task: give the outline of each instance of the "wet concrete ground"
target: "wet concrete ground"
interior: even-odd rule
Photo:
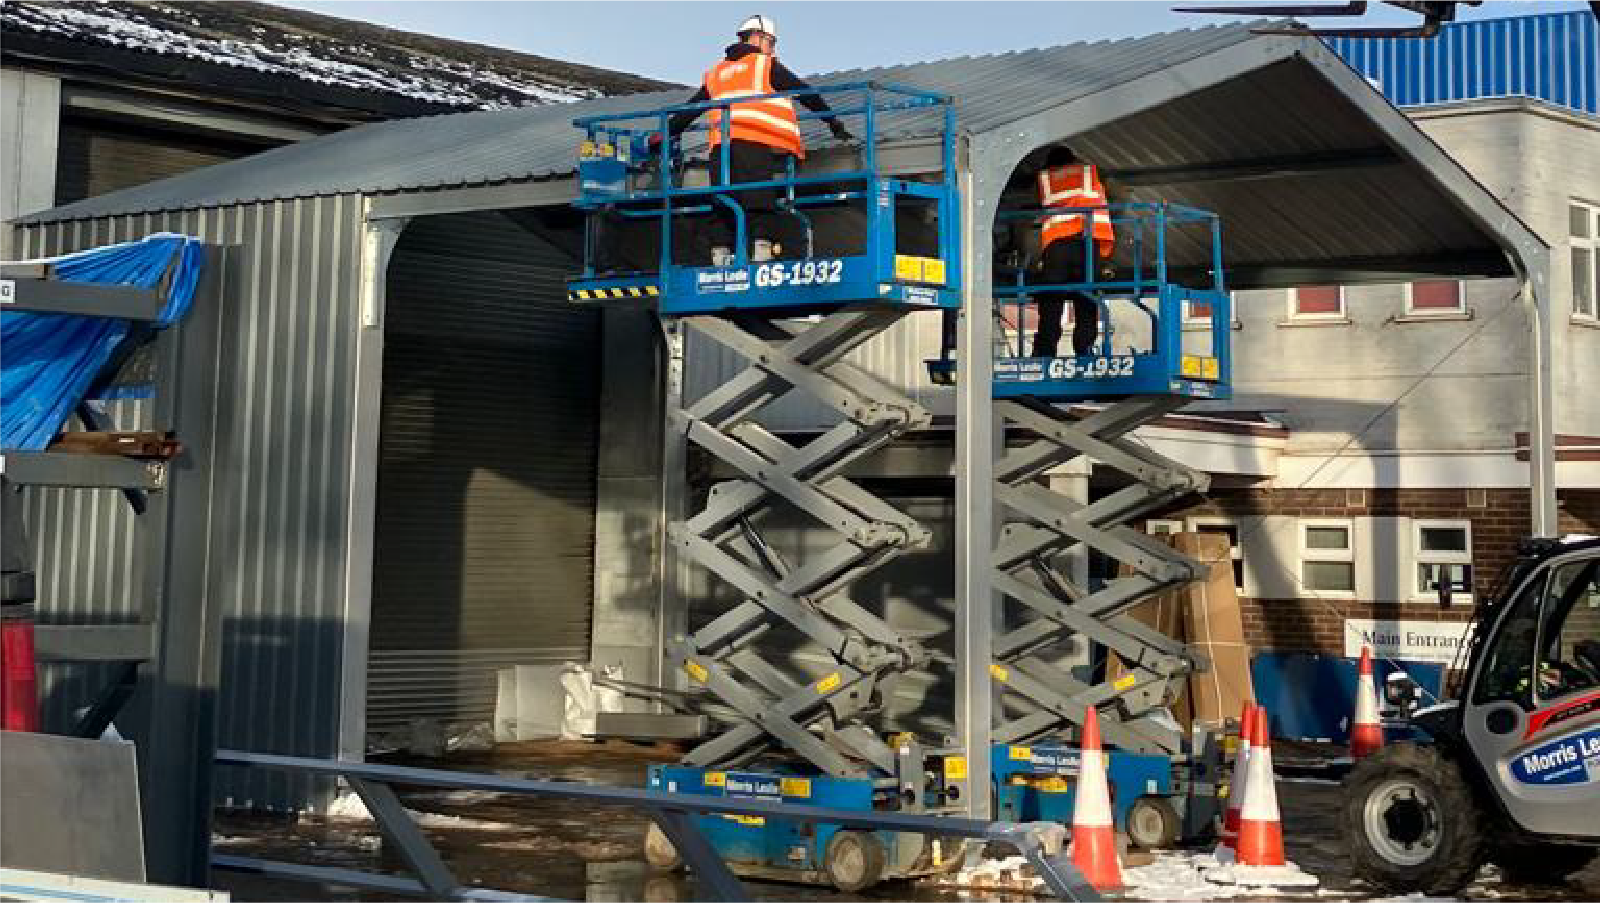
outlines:
[[[647,821],[633,810],[432,788],[398,789],[407,808],[426,814],[425,830],[464,884],[576,900],[599,901],[674,901],[699,899],[686,875],[655,875],[640,858],[640,843]],[[364,820],[308,818],[293,823],[269,817],[220,812],[214,831],[216,852],[367,870],[397,870],[397,863],[385,852],[375,827]],[[394,760],[399,764],[617,785],[643,786],[648,763],[675,759],[674,753],[623,744],[550,742],[499,747],[494,753],[454,754],[443,760]],[[1351,867],[1334,825],[1341,790],[1335,782],[1286,778],[1277,783],[1287,857],[1321,878],[1320,898],[1361,899],[1380,896],[1350,880]],[[865,897],[847,896],[826,888],[748,881],[746,886],[757,900],[962,900],[1034,898],[893,883],[882,885]],[[1494,867],[1485,868],[1465,896],[1476,900],[1599,901],[1599,865],[1596,860],[1561,886],[1517,886],[1504,883]],[[217,871],[213,885],[232,892],[236,900],[379,900],[408,898]],[[1243,896],[1239,899],[1311,899],[1314,895],[1304,891],[1283,896]]]

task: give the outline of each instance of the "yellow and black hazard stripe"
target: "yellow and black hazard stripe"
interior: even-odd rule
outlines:
[[[573,301],[598,301],[648,297],[653,298],[658,297],[660,291],[656,285],[618,287],[585,289],[573,289],[568,292],[568,300]]]

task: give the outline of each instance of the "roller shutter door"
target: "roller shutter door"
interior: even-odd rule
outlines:
[[[62,118],[58,140],[57,204],[63,204],[142,184],[259,152],[265,148],[260,144],[230,141],[193,134],[181,134],[124,123],[68,114]]]
[[[588,658],[592,590],[600,321],[598,314],[566,305],[563,281],[572,264],[497,213],[425,217],[411,223],[398,242],[388,277],[368,703],[370,732],[423,716],[449,721],[489,720],[494,710],[495,669],[517,663],[536,664]]]

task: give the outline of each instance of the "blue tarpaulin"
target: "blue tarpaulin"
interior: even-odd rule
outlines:
[[[0,449],[43,450],[82,401],[130,333],[131,321],[116,318],[21,312],[0,313]],[[204,259],[204,248],[198,239],[166,232],[135,241],[48,259],[57,281],[158,288],[166,280],[166,302],[154,327],[163,328],[178,321],[186,313],[194,297]]]

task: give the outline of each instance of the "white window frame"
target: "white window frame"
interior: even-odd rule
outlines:
[[[1349,322],[1345,285],[1336,285],[1338,301],[1338,311],[1332,314],[1318,313],[1303,313],[1298,310],[1297,287],[1285,289],[1287,317],[1287,322],[1302,324],[1344,324]],[[1309,287],[1326,287],[1324,286],[1305,286]]]
[[[1454,604],[1473,604],[1473,535],[1471,521],[1464,519],[1418,519],[1411,522],[1412,555],[1408,575],[1410,600],[1414,602],[1437,602],[1438,596],[1434,590],[1421,590],[1418,586],[1419,566],[1429,564],[1461,564],[1470,568],[1471,592],[1453,592],[1451,599]],[[1462,529],[1465,541],[1465,550],[1461,552],[1424,551],[1422,539],[1423,530],[1428,529]]]
[[[1421,281],[1450,281],[1456,283],[1458,290],[1458,305],[1454,308],[1418,308],[1414,307],[1413,289],[1414,281],[1404,283],[1404,317],[1408,319],[1463,319],[1469,314],[1464,280],[1443,280],[1417,280]]]
[[[1185,525],[1183,521],[1175,519],[1154,519],[1146,521],[1146,532],[1152,536],[1169,535],[1185,532]]]
[[[1235,528],[1236,541],[1230,548],[1232,563],[1242,562],[1241,576],[1236,586],[1237,594],[1245,596],[1246,582],[1246,572],[1243,549],[1241,544],[1243,540],[1243,528],[1239,519],[1225,516],[1195,516],[1186,518],[1185,527],[1187,532],[1200,533],[1199,527],[1208,526],[1226,526]]]
[[[1349,518],[1299,518],[1297,522],[1298,544],[1298,562],[1295,577],[1301,596],[1311,598],[1357,598],[1358,576],[1354,551],[1356,536],[1354,521]],[[1353,590],[1340,590],[1312,589],[1305,585],[1303,565],[1308,562],[1340,562],[1348,564],[1352,568]],[[1347,531],[1348,543],[1346,549],[1308,548],[1307,537],[1309,528],[1340,528]]]
[[[1577,288],[1573,283],[1573,265],[1567,258],[1564,265],[1571,273],[1571,318],[1576,321],[1592,324],[1599,323],[1599,308],[1603,301],[1598,296],[1598,271],[1603,264],[1600,260],[1600,235],[1603,231],[1603,213],[1597,203],[1571,198],[1566,209],[1565,229],[1572,258],[1574,250],[1590,250],[1592,265],[1592,284],[1593,288],[1592,307],[1590,311],[1577,310],[1575,306],[1577,298]],[[1570,234],[1569,216],[1576,207],[1589,211],[1590,237],[1580,237]]]

